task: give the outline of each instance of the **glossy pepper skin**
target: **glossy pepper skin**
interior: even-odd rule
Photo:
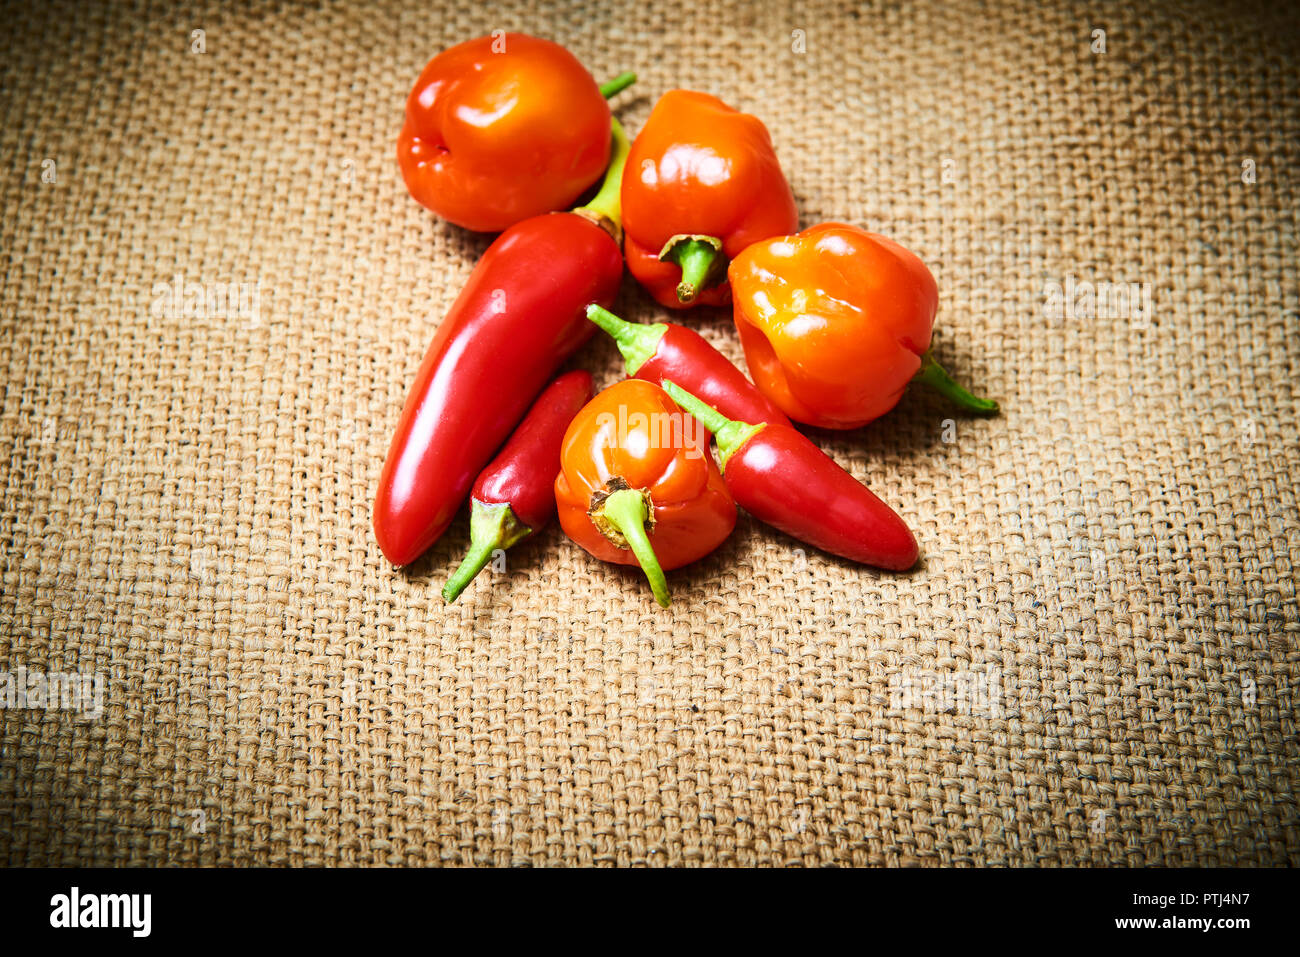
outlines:
[[[602,307],[594,304],[587,309],[588,318],[612,337],[624,358],[627,374],[657,384],[670,379],[712,405],[728,417],[750,422],[772,422],[791,425],[786,415],[754,386],[739,368],[695,331],[674,323],[635,324],[621,319]]]
[[[579,370],[562,375],[545,388],[500,452],[479,475],[471,491],[471,544],[468,554],[442,591],[444,599],[452,603],[491,559],[496,549],[504,550],[545,526],[556,514],[553,482],[559,467],[561,443],[571,420],[592,396],[592,377],[587,371]]]
[[[440,327],[416,375],[382,471],[374,513],[375,534],[385,555],[394,565],[407,565],[425,551],[449,525],[478,473],[509,434],[554,370],[589,338],[593,330],[584,313],[589,302],[611,304],[619,287],[623,262],[617,245],[606,230],[576,213],[552,213],[526,220],[508,229],[488,248]]]
[[[510,33],[471,40],[442,51],[427,64],[407,99],[405,122],[397,143],[399,166],[410,194],[425,207],[455,224],[477,231],[500,231],[527,218],[567,207],[602,175],[610,155],[610,110],[596,82],[576,58],[559,44],[522,34]]]
[[[629,269],[659,303],[672,309],[698,305],[725,305],[729,300],[726,263],[755,241],[796,231],[798,220],[794,197],[776,156],[767,129],[756,117],[736,111],[711,95],[675,89],[662,96],[634,142],[622,185],[626,255]]]
[[[852,226],[831,223],[815,226],[798,234],[767,239],[749,246],[729,266],[734,318],[750,370],[759,389],[795,421],[826,428],[849,429],[864,425],[894,408],[911,380],[918,378],[970,411],[982,414],[996,413],[997,403],[975,397],[955,383],[928,353],[938,300],[937,287],[931,272],[917,256],[893,241]]]
[[[745,423],[729,419],[669,381],[664,388],[682,408],[697,416],[715,435],[725,481],[736,502],[761,521],[831,554],[883,569],[901,571],[911,568],[918,560],[917,542],[901,517],[794,428],[781,424]]]
[[[602,391],[575,417],[566,434],[561,453],[561,470],[554,485],[560,523],[567,535],[596,558],[620,565],[642,565],[658,603],[667,608],[670,600],[663,572],[699,559],[721,544],[736,524],[736,508],[707,446],[697,443],[690,421],[658,385],[630,378]]]

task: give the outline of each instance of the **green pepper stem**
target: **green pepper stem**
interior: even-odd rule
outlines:
[[[634,72],[623,72],[605,83],[599,86],[599,90],[603,98],[608,99],[630,86],[636,81],[637,77]]]
[[[677,300],[684,305],[693,302],[701,291],[716,283],[717,278],[725,269],[727,261],[721,250],[721,241],[713,236],[688,236],[671,238],[659,257],[661,261],[675,262],[681,269],[681,279],[676,289]]]
[[[668,328],[666,324],[637,324],[622,319],[597,304],[592,304],[587,307],[586,317],[609,335],[615,342],[625,361],[627,375],[633,376],[656,352]]]
[[[973,413],[984,415],[992,415],[1000,412],[997,401],[977,397],[956,382],[949,374],[933,357],[930,351],[926,351],[921,357],[922,361],[921,367],[914,379],[933,389],[960,407]]]
[[[464,559],[452,575],[442,590],[444,601],[454,602],[464,590],[492,558],[495,551],[507,549],[533,531],[517,519],[509,505],[504,503],[488,505],[476,499],[471,499],[470,546]]]
[[[729,419],[713,407],[669,380],[664,380],[660,385],[678,405],[697,419],[713,434],[718,446],[721,468],[724,473],[729,459],[764,427],[764,423],[752,424]]]
[[[605,500],[602,506],[603,517],[624,537],[646,576],[656,600],[663,607],[668,608],[671,602],[665,575],[645,531],[645,524],[649,517],[644,493],[635,489],[625,488],[611,493]]]
[[[611,118],[611,129],[612,133],[609,165],[599,191],[588,203],[573,211],[597,220],[606,220],[612,224],[617,234],[615,238],[621,243],[621,187],[623,172],[630,148],[629,140],[620,122],[615,118]]]

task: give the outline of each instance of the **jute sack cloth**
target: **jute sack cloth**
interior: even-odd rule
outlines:
[[[0,862],[21,864],[1248,865],[1298,863],[1296,715],[1300,316],[1295,203],[1300,142],[1295,5],[786,4],[665,0],[651,4],[32,4],[3,16],[0,337],[0,672],[103,679],[82,707],[0,710]],[[865,430],[812,437],[907,517],[923,546],[923,563],[909,575],[879,574],[830,559],[745,519],[716,554],[671,576],[673,608],[658,610],[638,573],[597,564],[553,528],[519,547],[449,608],[437,592],[467,542],[463,516],[415,568],[398,573],[381,558],[369,526],[377,476],[408,385],[434,331],[488,240],[435,220],[406,196],[393,148],[410,84],[437,49],[495,30],[522,30],[566,43],[601,80],[633,68],[641,79],[614,103],[634,133],[660,93],[677,85],[711,92],[765,120],[799,199],[803,226],[838,219],[893,236],[926,259],[942,289],[935,354],[962,381],[1002,402],[1001,418],[973,421],[920,392]],[[742,357],[726,310],[699,310],[685,319],[736,360]],[[576,359],[607,385],[622,375],[613,346],[598,338]],[[664,317],[630,280],[617,309],[638,322]],[[1089,311],[1079,283],[1136,293]],[[176,293],[200,284],[202,309]]]

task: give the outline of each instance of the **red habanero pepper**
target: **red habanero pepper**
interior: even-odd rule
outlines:
[[[453,223],[475,231],[500,231],[528,217],[565,208],[599,178],[611,155],[610,110],[605,100],[635,80],[629,72],[599,88],[579,61],[560,44],[518,33],[497,34],[464,42],[439,53],[427,64],[408,97],[405,120],[397,145],[399,165],[410,195],[425,207]]]
[[[918,544],[902,518],[796,429],[782,424],[745,423],[731,420],[674,384],[666,381],[663,387],[682,408],[696,416],[716,437],[724,479],[736,502],[760,520],[793,537],[835,555],[872,566],[899,571],[910,569],[918,560]]]
[[[657,384],[670,379],[732,418],[748,422],[769,422],[790,425],[789,419],[775,404],[760,392],[732,362],[697,332],[674,323],[637,324],[623,320],[594,303],[587,310],[587,317],[613,338],[623,357],[628,375]]]
[[[666,608],[671,602],[663,570],[676,568],[701,558],[722,543],[736,525],[736,508],[706,442],[698,441],[687,417],[657,385],[628,378],[599,393],[573,420],[563,442],[560,473],[555,480],[555,493],[560,523],[567,535],[596,558],[616,564],[642,566],[658,603]]]
[[[544,390],[495,459],[481,472],[471,492],[470,549],[443,589],[443,599],[452,603],[499,550],[504,550],[546,525],[555,515],[554,479],[559,469],[561,443],[571,420],[592,396],[592,376],[581,369],[560,376]]]
[[[726,272],[728,260],[756,241],[793,232],[799,227],[795,199],[775,154],[768,131],[758,118],[735,110],[711,95],[674,89],[661,97],[633,144],[622,189],[628,268],[662,306],[679,309],[694,305],[725,305],[730,298]]]
[[[798,234],[762,240],[747,247],[729,266],[735,321],[749,369],[758,388],[797,422],[833,429],[854,429],[892,410],[913,378],[931,387],[967,411],[977,414],[997,414],[997,402],[976,397],[956,383],[928,352],[939,297],[934,277],[919,257],[893,241],[852,226],[831,223],[814,226]]]
[[[614,120],[616,151],[601,192],[586,206],[571,213],[551,213],[525,220],[508,229],[489,246],[438,331],[416,376],[383,467],[374,508],[374,531],[384,555],[396,566],[411,563],[446,530],[477,475],[513,429],[557,367],[588,339],[594,330],[584,314],[590,302],[612,304],[622,276],[622,259],[617,239],[619,215],[617,187],[627,147],[626,135]]]

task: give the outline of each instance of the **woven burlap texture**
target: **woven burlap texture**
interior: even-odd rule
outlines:
[[[66,6],[9,7],[3,21],[3,210],[0,671],[103,674],[102,714],[31,707],[0,712],[0,860],[12,864],[882,864],[1298,864],[1296,716],[1300,317],[1296,208],[1300,142],[1295,7],[796,4],[656,0],[655,4]],[[1003,403],[999,419],[965,419],[924,393],[859,432],[810,434],[910,521],[925,555],[914,574],[881,574],[833,560],[745,519],[716,554],[670,577],[676,602],[660,611],[638,574],[597,563],[551,527],[448,607],[437,592],[467,542],[465,517],[409,572],[384,562],[369,526],[378,473],[407,388],[432,334],[488,240],[439,222],[407,197],[393,151],[409,86],[434,51],[492,30],[522,30],[566,43],[600,79],[634,68],[641,79],[614,103],[634,133],[660,93],[677,85],[711,92],[765,120],[800,202],[801,224],[845,220],[897,238],[931,264],[942,290],[935,353],[960,379]],[[1050,314],[1054,283],[1149,283],[1151,312]],[[174,308],[177,283],[247,284],[244,310]],[[577,357],[605,386],[622,375],[613,346],[598,338]],[[739,361],[729,313],[713,309],[686,319]],[[664,314],[628,279],[617,308],[641,322]]]

